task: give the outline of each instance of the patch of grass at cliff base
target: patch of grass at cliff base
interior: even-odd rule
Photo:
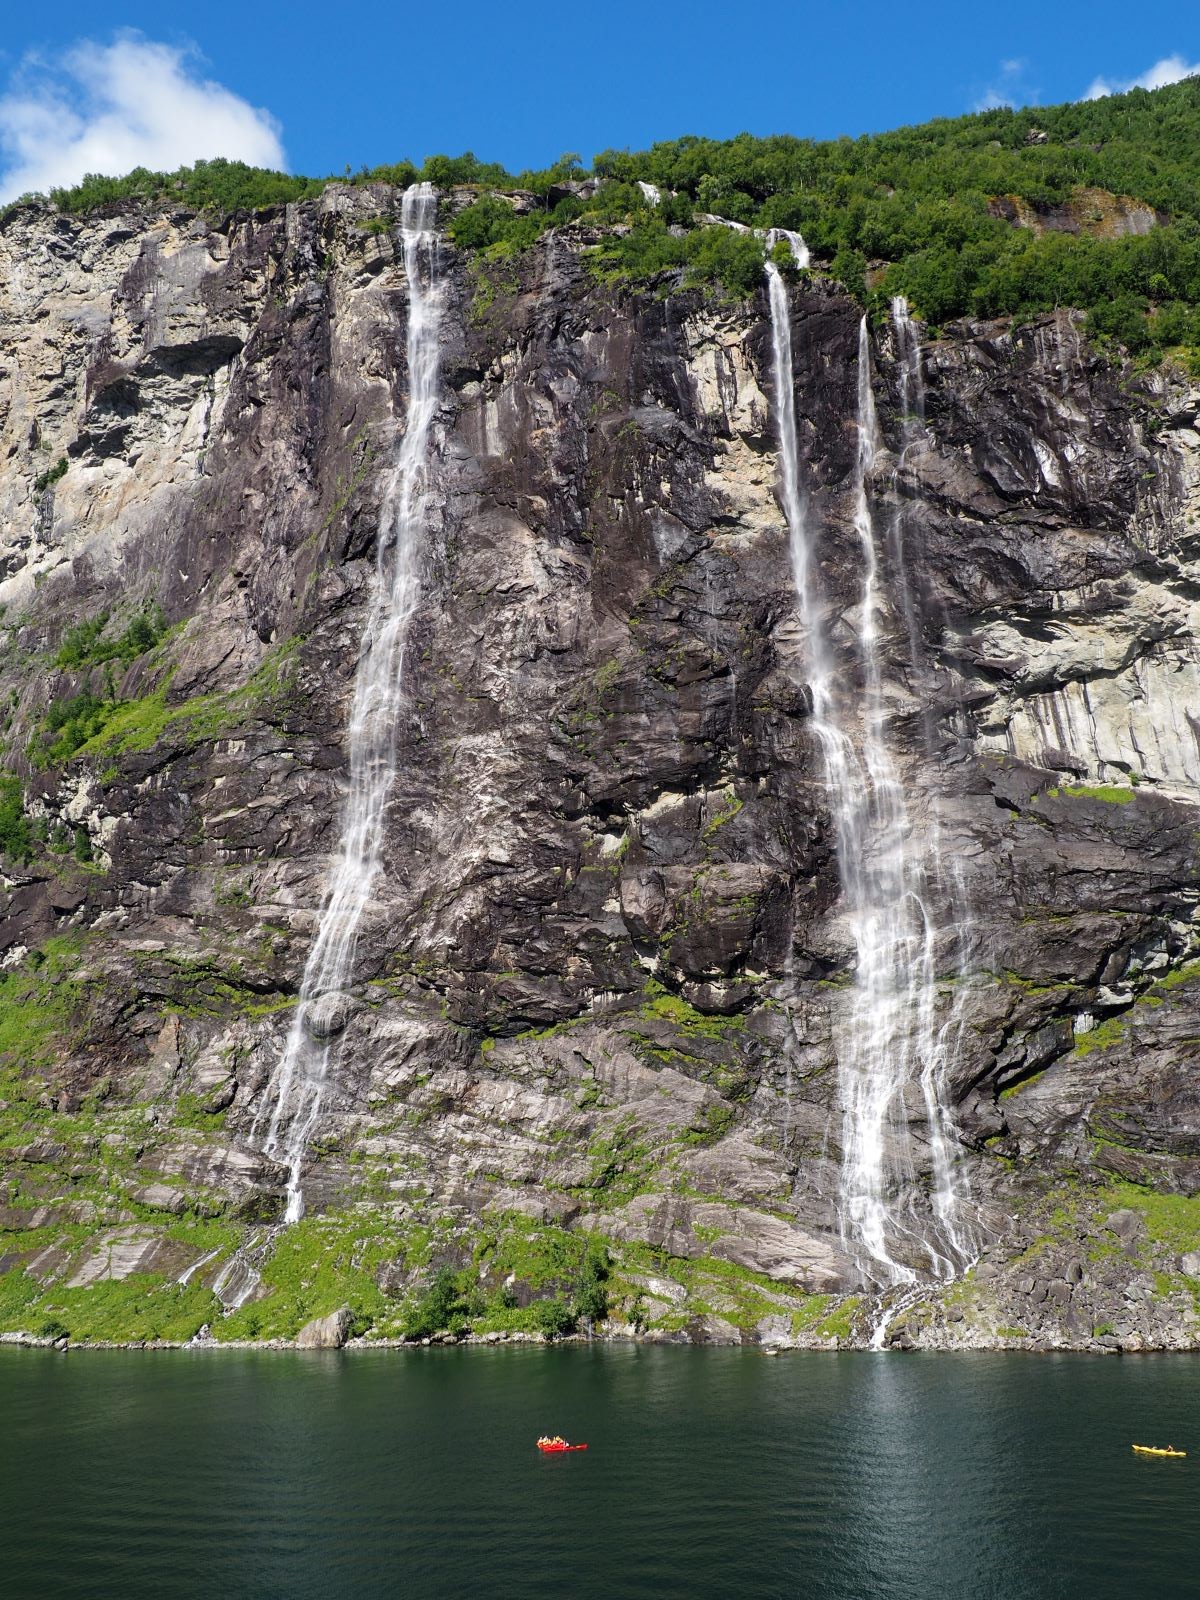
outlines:
[[[261,1294],[212,1327],[217,1340],[293,1338],[308,1321],[331,1314],[344,1304],[351,1308],[353,1329],[360,1331],[388,1316],[390,1305],[375,1277],[381,1267],[412,1251],[414,1239],[401,1225],[389,1224],[386,1218],[353,1212],[310,1215],[282,1231],[262,1269]]]
[[[196,1283],[181,1285],[160,1275],[134,1273],[123,1279],[104,1281],[82,1287],[44,1286],[20,1268],[0,1276],[0,1331],[25,1331],[42,1337],[68,1335],[73,1342],[133,1342],[159,1339],[186,1342],[207,1322],[211,1324],[220,1316],[220,1306],[211,1291]]]

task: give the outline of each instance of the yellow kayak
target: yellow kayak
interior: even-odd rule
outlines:
[[[1186,1458],[1187,1451],[1177,1450],[1172,1447],[1162,1448],[1134,1444],[1131,1449],[1136,1453],[1159,1457],[1180,1458]]]

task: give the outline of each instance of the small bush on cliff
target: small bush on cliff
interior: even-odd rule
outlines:
[[[546,220],[545,214],[519,215],[510,204],[494,195],[486,195],[457,214],[450,224],[451,237],[460,249],[485,250],[495,256],[513,254],[532,245],[543,230]]]
[[[53,764],[67,760],[91,738],[102,731],[116,707],[112,702],[99,698],[88,689],[74,696],[51,702],[43,719],[39,732],[30,743],[28,752],[31,760],[38,765]]]
[[[0,854],[20,863],[29,860],[33,852],[33,836],[30,821],[24,810],[22,784],[14,774],[0,774]]]
[[[166,631],[165,622],[160,607],[154,605],[136,615],[118,637],[109,639],[102,638],[110,616],[107,611],[68,630],[55,658],[55,665],[66,668],[94,665],[113,660],[132,661],[156,645]]]
[[[604,280],[647,280],[674,268],[687,268],[686,280],[691,283],[715,282],[721,284],[730,296],[751,295],[763,280],[764,246],[758,238],[716,225],[681,234],[672,234],[660,216],[654,215],[637,221],[627,233],[612,236],[596,249],[591,260],[592,269]]]
[[[59,459],[54,466],[39,475],[35,480],[34,487],[35,493],[41,493],[61,479],[67,473],[69,466],[68,459],[64,456]]]

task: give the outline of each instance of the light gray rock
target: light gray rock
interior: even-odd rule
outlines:
[[[352,1315],[348,1307],[343,1307],[323,1317],[312,1320],[301,1329],[296,1337],[297,1348],[322,1350],[339,1349],[346,1343],[352,1323]]]

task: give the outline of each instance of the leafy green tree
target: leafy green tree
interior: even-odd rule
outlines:
[[[552,1339],[572,1332],[576,1325],[576,1313],[559,1297],[549,1297],[535,1302],[532,1311],[537,1328],[548,1338]]]
[[[576,1286],[574,1300],[574,1310],[577,1317],[591,1322],[602,1321],[608,1314],[607,1282],[610,1272],[608,1250],[601,1241],[591,1240],[588,1245]]]
[[[403,1326],[404,1336],[410,1340],[431,1337],[436,1333],[457,1329],[464,1321],[465,1307],[458,1274],[450,1267],[443,1267],[435,1273],[422,1292]]]

